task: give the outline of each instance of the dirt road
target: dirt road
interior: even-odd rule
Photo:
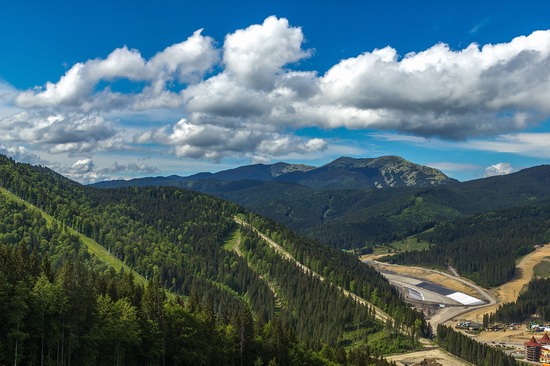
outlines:
[[[472,309],[483,309],[487,307],[492,307],[498,302],[492,295],[482,288],[463,278],[454,276],[447,273],[436,270],[409,266],[403,266],[373,261],[371,263],[379,270],[392,271],[404,277],[412,277],[426,280],[430,282],[435,283],[453,290],[462,292],[487,301],[487,304],[471,306],[451,306],[439,309],[435,315],[428,320],[434,331],[436,330],[438,324],[442,324],[458,316],[472,312]]]
[[[329,281],[323,276],[322,276],[296,260],[293,256],[280,245],[248,223],[235,216],[235,221],[240,225],[248,227],[254,231],[274,249],[280,255],[284,258],[294,263],[302,271],[317,278],[322,281]],[[376,318],[385,321],[389,318],[389,315],[379,308],[362,298],[335,284],[334,284],[338,289],[344,293],[344,295],[350,297],[354,300],[366,306],[372,307],[374,309]]]
[[[487,313],[491,313],[495,312],[499,305],[504,303],[516,301],[523,287],[529,283],[534,274],[533,268],[545,258],[545,257],[550,256],[550,243],[524,256],[516,267],[516,275],[514,279],[490,291],[497,300],[495,304],[483,308],[479,308],[461,315],[463,317],[469,319],[482,319],[483,315]]]

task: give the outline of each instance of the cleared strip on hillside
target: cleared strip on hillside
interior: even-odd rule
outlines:
[[[78,236],[86,246],[89,253],[94,255],[102,262],[113,268],[118,272],[123,268],[125,272],[133,272],[135,280],[142,284],[146,283],[146,279],[119,259],[108,252],[108,250],[92,239],[78,232],[70,227],[67,227],[70,233]],[[23,204],[30,209],[40,214],[46,221],[49,227],[55,221],[61,226],[63,224],[53,217],[35,206],[23,200],[19,197],[10,192],[4,188],[0,186],[0,193],[7,197],[9,199]]]
[[[239,225],[249,227],[254,231],[276,251],[282,257],[291,261],[301,270],[305,273],[317,278],[322,281],[328,281],[338,288],[344,295],[349,297],[361,304],[372,307],[374,309],[376,318],[385,321],[392,318],[388,314],[381,309],[366,300],[351,292],[333,283],[327,279],[296,260],[294,257],[279,244],[274,241],[266,235],[250,224],[237,217],[233,218]]]

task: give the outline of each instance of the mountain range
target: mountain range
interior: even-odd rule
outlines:
[[[384,157],[356,159],[347,157],[342,157],[322,166],[317,167],[301,164],[290,164],[282,162],[269,165],[263,164],[258,164],[243,166],[215,173],[209,173],[205,172],[185,177],[175,175],[166,177],[142,178],[125,181],[107,181],[94,184],[94,186],[102,188],[109,188],[125,186],[169,185],[193,188],[198,182],[212,180],[227,182],[247,181],[292,183],[315,189],[362,189],[396,187],[431,187],[456,182],[437,169],[415,164],[397,156],[382,156]]]
[[[389,156],[370,159],[341,158],[317,168],[309,166],[280,163],[269,165],[260,164],[241,167],[216,173],[201,173],[188,177],[173,176],[135,179],[127,181],[108,181],[95,184],[94,187],[151,186],[177,186],[210,194],[234,202],[260,214],[273,219],[305,235],[335,247],[347,249],[386,243],[420,233],[442,222],[491,211],[526,205],[543,205],[550,202],[550,167],[546,165],[530,168],[511,174],[461,182],[449,178],[438,170],[409,162],[399,157]]]

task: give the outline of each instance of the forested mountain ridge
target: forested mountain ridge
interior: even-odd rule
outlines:
[[[232,201],[264,216],[269,217],[305,235],[335,247],[347,249],[390,242],[419,233],[441,222],[511,207],[550,204],[550,166],[544,165],[523,170],[512,174],[428,188],[409,187],[378,189],[316,189],[290,182],[249,180],[225,181],[214,179],[204,179],[196,181],[179,182],[165,178],[156,178],[110,183],[129,185],[137,184],[164,185],[180,185]],[[355,163],[360,164],[362,159],[341,158],[327,165],[335,165]]]
[[[99,190],[74,183],[45,168],[16,163],[0,155],[0,185],[59,220],[60,225],[50,223],[6,197],[1,207],[4,220],[0,240],[3,268],[10,271],[29,256],[35,258],[30,263],[44,262],[44,271],[32,264],[24,275],[24,286],[20,277],[0,271],[1,294],[20,301],[20,312],[14,313],[13,300],[0,304],[2,317],[0,358],[6,363],[14,356],[29,363],[42,357],[55,357],[64,364],[113,364],[113,358],[103,358],[91,328],[108,335],[98,317],[104,309],[107,322],[113,311],[136,313],[136,337],[119,347],[115,361],[133,364],[138,362],[177,364],[264,364],[275,359],[278,364],[364,363],[385,364],[378,354],[411,346],[413,338],[423,331],[423,317],[405,305],[395,290],[376,272],[349,255],[304,239],[276,224],[244,210],[233,204],[200,194],[170,187],[130,188],[111,190]],[[335,283],[378,305],[398,320],[385,325],[374,321],[372,309],[352,301],[326,282],[314,280],[267,249],[254,233],[242,229],[243,245],[248,254],[244,258],[223,248],[224,241],[238,228],[233,219],[238,213],[255,227],[278,240],[297,258]],[[147,291],[121,274],[109,272],[105,266],[87,252],[79,237],[66,236],[69,227],[95,240],[120,259],[156,284],[156,311],[143,301]],[[36,309],[32,297],[26,296],[38,285],[59,287],[54,297],[71,303],[69,308],[57,308],[49,344],[41,344],[40,328],[33,317]],[[204,339],[222,350],[215,359],[210,346],[195,354],[185,354],[185,339],[171,336],[179,330],[170,328],[166,322],[169,317],[176,326],[184,320],[198,338],[206,331]],[[89,294],[85,301],[81,292],[69,296],[72,290],[62,274],[69,270],[99,281],[107,272],[110,285],[87,279]],[[369,346],[359,340],[378,332],[387,332],[387,340],[380,346]],[[160,286],[188,297],[180,304],[164,300]],[[139,293],[124,295],[116,281],[131,282]],[[90,303],[86,319],[77,317],[78,305],[82,301]],[[265,278],[278,285],[275,294]],[[342,349],[345,344],[354,345],[347,352]],[[400,334],[402,330],[410,335],[410,340]],[[275,307],[275,295],[280,301],[280,306]],[[62,269],[76,262],[74,269]]]
[[[315,167],[302,164],[290,164],[281,162],[269,165],[259,164],[240,167],[215,173],[200,173],[186,177],[176,176],[134,179],[129,181],[107,181],[94,184],[94,186],[102,188],[110,188],[126,186],[167,185],[186,187],[193,187],[198,190],[203,180],[216,181],[221,185],[225,182],[252,181],[265,182],[270,181],[292,183],[315,189],[365,189],[395,187],[432,187],[457,182],[436,169],[412,163],[400,157],[394,156],[384,156],[376,158],[367,158],[359,159],[343,157],[337,159],[320,167]]]
[[[358,189],[400,187],[432,187],[457,182],[440,171],[436,169],[416,164],[397,156],[381,156],[383,157],[357,159],[346,157],[342,157],[320,167],[306,172],[295,172],[280,176],[276,180],[300,184],[311,188],[322,189]]]
[[[541,165],[510,174],[428,188],[407,187],[366,190],[319,190],[292,183],[248,181],[228,182],[205,180],[190,187],[230,200],[277,221],[305,235],[337,248],[349,249],[388,243],[414,235],[430,243],[431,249],[426,252],[402,253],[389,259],[396,263],[435,266],[445,269],[450,264],[462,274],[485,286],[494,286],[505,282],[515,275],[514,263],[517,258],[531,251],[534,245],[550,241],[550,165]],[[329,164],[336,166],[362,163],[352,159],[343,158]]]

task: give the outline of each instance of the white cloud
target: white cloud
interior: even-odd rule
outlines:
[[[71,107],[87,112],[95,110],[116,109],[149,108],[161,106],[174,107],[179,104],[172,99],[177,98],[177,94],[167,92],[166,83],[175,80],[184,83],[200,80],[204,74],[214,66],[219,60],[219,51],[214,48],[212,38],[202,36],[200,29],[185,41],[168,47],[163,51],[158,53],[147,62],[137,50],[130,50],[125,46],[115,50],[105,59],[98,59],[76,64],[68,70],[57,83],[48,82],[43,88],[38,88],[20,93],[15,100],[18,106],[25,108],[58,107]],[[143,93],[131,97],[112,92],[108,89],[94,93],[94,89],[101,81],[112,82],[118,79],[125,79],[135,82],[147,82],[151,84],[144,88]],[[133,106],[134,98],[137,105]],[[149,99],[147,103],[143,98]]]
[[[90,157],[98,151],[127,149],[121,125],[133,136],[133,145],[162,144],[179,157],[215,160],[246,157],[257,160],[328,150],[328,140],[293,136],[297,129],[307,127],[327,129],[367,129],[408,134],[408,138],[448,145],[447,140],[455,141],[453,147],[550,156],[548,149],[531,134],[514,133],[550,118],[550,31],[540,31],[516,38],[507,43],[482,45],[472,44],[461,50],[453,50],[443,42],[421,51],[400,56],[398,50],[389,46],[340,61],[321,76],[316,70],[301,70],[299,62],[311,56],[313,52],[304,47],[305,38],[301,28],[290,25],[287,19],[270,16],[262,22],[227,34],[221,46],[198,30],[185,41],[170,46],[146,60],[137,49],[117,48],[107,56],[74,64],[58,81],[13,95],[13,89],[0,87],[0,127],[4,132],[0,142],[38,144],[50,152]],[[122,79],[135,84],[138,91],[113,91],[110,86]],[[16,113],[2,114],[2,96],[21,110]],[[144,128],[136,116],[141,116],[149,122]]]
[[[484,151],[500,153],[507,153],[537,158],[541,158],[546,159],[550,158],[550,133],[524,133],[506,134],[498,135],[492,138],[483,139],[479,138],[466,141],[448,141],[435,138],[429,138],[407,135],[402,135],[390,133],[373,133],[368,135],[378,140],[409,143],[413,145],[426,147],[428,146],[434,149],[445,150],[463,149],[464,150]]]
[[[510,174],[513,170],[513,168],[510,163],[498,163],[485,168],[485,177],[489,177],[493,176]]]
[[[113,146],[122,147],[122,141],[110,123],[100,116],[72,113],[67,115],[57,114],[45,110],[43,111],[25,111],[9,116],[0,119],[0,128],[3,132],[0,140],[6,142],[25,143],[44,146],[52,153],[66,152],[70,153],[99,151],[108,149]]]
[[[109,174],[120,173],[135,172],[139,173],[148,174],[160,173],[160,170],[156,167],[145,164],[130,163],[126,165],[122,165],[115,162],[111,167],[105,168],[98,170],[98,174]]]
[[[164,127],[153,131],[149,131],[135,136],[134,141],[141,143],[149,143],[154,142],[174,146],[175,154],[180,157],[193,158],[204,158],[218,161],[225,157],[240,157],[247,156],[257,159],[259,155],[265,160],[265,155],[272,156],[279,156],[292,153],[306,153],[325,150],[328,142],[320,138],[304,139],[289,135],[248,129],[244,126],[237,128],[205,124],[195,124],[187,119],[182,119],[172,127]]]
[[[500,135],[493,139],[484,139],[469,141],[471,142],[460,144],[464,148],[475,150],[490,151],[502,153],[508,153],[539,158],[550,158],[550,133],[518,133],[514,134],[508,134]]]
[[[2,118],[16,113],[21,111],[13,105],[14,100],[18,93],[17,89],[11,85],[1,79],[0,80],[0,118]]]
[[[548,71],[550,64],[550,31],[535,32],[527,37],[519,37],[506,44],[480,46],[473,44],[461,51],[454,51],[444,44],[439,44],[419,53],[409,53],[400,60],[395,49],[388,47],[342,61],[330,69],[321,79],[324,99],[330,105],[340,105],[371,114],[357,115],[359,120],[351,127],[360,128],[391,129],[403,132],[410,132],[423,136],[440,136],[444,138],[459,139],[470,136],[494,134],[499,132],[521,129],[550,115],[550,106],[545,102],[550,96],[550,75]]]
[[[44,165],[48,164],[48,161],[44,160],[37,154],[28,150],[25,146],[8,146],[0,144],[0,154],[2,154],[10,157],[16,161],[36,165]]]
[[[71,170],[73,172],[76,174],[80,174],[87,173],[91,172],[94,168],[94,164],[92,160],[92,159],[87,158],[89,159],[83,159],[79,160],[72,165]]]
[[[77,161],[69,168],[59,166],[57,169],[64,175],[70,179],[78,181],[85,184],[91,183],[96,181],[100,179],[100,176],[94,171],[95,165],[92,159],[87,158],[85,159],[81,159]]]
[[[260,25],[253,25],[243,30],[239,30],[227,36],[224,43],[224,57],[225,71],[241,85],[246,88],[266,90],[271,90],[274,86],[277,75],[283,73],[283,67],[287,65],[298,61],[309,56],[311,52],[301,49],[304,38],[300,28],[290,27],[287,19],[270,16]]]
[[[98,168],[95,162],[89,158],[85,158],[83,159],[79,159],[70,166],[57,165],[56,169],[69,178],[85,184],[89,184],[99,181],[117,179],[123,179],[127,173],[133,174],[134,173],[145,174],[145,175],[158,173],[161,171],[156,167],[145,164],[132,163],[124,164],[119,164],[118,162],[114,162],[110,167]]]

